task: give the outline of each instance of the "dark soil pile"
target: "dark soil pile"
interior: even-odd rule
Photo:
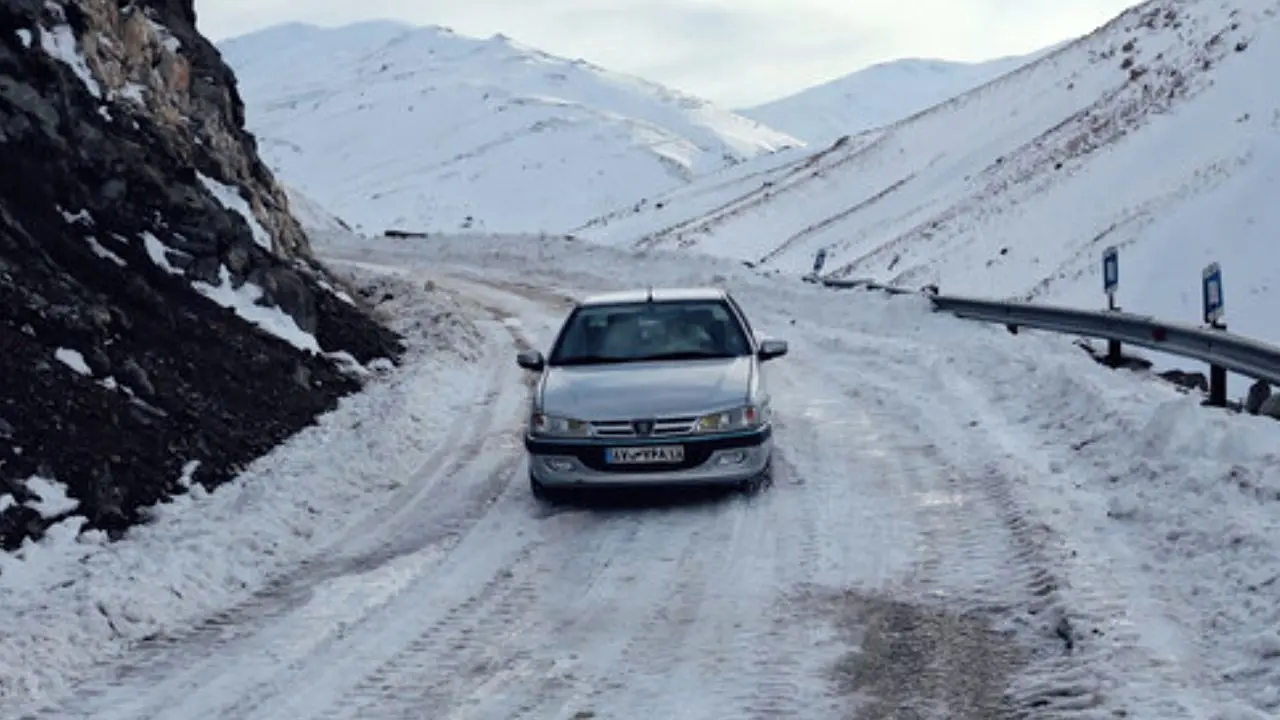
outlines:
[[[178,481],[187,462],[200,461],[193,479],[212,488],[335,406],[338,399],[360,385],[324,353],[343,351],[362,362],[402,356],[402,342],[361,308],[330,290],[338,284],[311,258],[306,238],[288,212],[286,198],[256,154],[254,139],[243,130],[243,111],[232,75],[213,46],[196,32],[193,0],[90,0],[61,7],[41,0],[0,0],[0,545],[11,551],[28,538],[38,538],[51,521],[24,504],[35,499],[24,482],[34,474],[66,484],[90,526],[118,534],[140,520],[140,510],[183,490]],[[322,354],[302,350],[199,293],[194,282],[218,286],[225,281],[232,287],[261,294],[260,305],[278,307],[318,341]],[[273,240],[264,249],[244,216],[226,208],[201,176],[235,188]],[[89,374],[73,367],[81,357]]]

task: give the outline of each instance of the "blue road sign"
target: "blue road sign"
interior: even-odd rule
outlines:
[[[1118,257],[1118,249],[1114,246],[1108,246],[1103,253],[1103,269],[1104,291],[1110,299],[1114,299],[1118,286],[1118,276],[1119,272]]]
[[[815,275],[821,271],[825,264],[827,254],[827,250],[824,248],[818,250],[814,260],[813,271]]]
[[[1214,262],[1207,266],[1203,271],[1202,288],[1204,322],[1210,324],[1219,322],[1223,314],[1224,307],[1221,268],[1218,263]]]

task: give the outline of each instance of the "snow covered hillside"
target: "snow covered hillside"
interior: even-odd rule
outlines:
[[[1051,48],[1027,55],[1005,57],[978,63],[968,63],[926,58],[908,58],[881,63],[768,103],[737,111],[743,115],[802,139],[810,145],[829,144],[841,136],[855,134],[894,123],[975,88],[1016,69],[1050,52]]]
[[[760,170],[742,167],[652,200],[637,212],[624,208],[577,231],[586,238],[615,243],[683,247],[755,261],[786,271],[807,271],[818,248],[831,252],[827,267],[842,276],[871,277],[914,288],[935,281],[946,292],[1047,299],[1091,307],[1101,306],[1100,252],[1111,243],[1121,247],[1120,304],[1130,310],[1190,321],[1199,319],[1199,284],[1203,266],[1214,259],[1223,265],[1227,321],[1234,331],[1280,341],[1280,327],[1274,323],[1275,290],[1280,281],[1280,206],[1273,201],[1280,178],[1280,99],[1273,76],[1280,63],[1280,0],[1157,0],[1133,8],[1094,33],[1014,73],[900,124],[856,137],[842,147],[792,154],[793,160]]]
[[[249,127],[259,138],[262,155],[275,172],[363,232],[380,232],[388,227],[431,232],[468,228],[517,231],[560,230],[612,208],[684,184],[697,175],[802,142],[697,99],[654,84],[524,47],[501,35],[484,40],[459,36],[444,28],[410,26],[389,22],[367,22],[334,29],[298,24],[282,25],[222,42],[219,47],[239,78]]]

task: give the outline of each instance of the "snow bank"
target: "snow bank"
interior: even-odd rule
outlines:
[[[382,306],[412,345],[403,367],[393,372],[389,365],[372,363],[379,376],[361,393],[343,399],[337,408],[246,469],[241,476],[209,494],[201,485],[154,509],[150,523],[132,529],[124,540],[108,544],[100,531],[76,535],[83,517],[55,525],[41,542],[28,544],[13,555],[0,554],[0,603],[6,618],[0,625],[0,706],[10,707],[61,690],[83,670],[146,637],[177,630],[211,613],[246,599],[279,572],[312,555],[338,532],[379,510],[380,500],[431,452],[433,438],[442,437],[456,411],[472,406],[475,377],[467,362],[475,360],[482,339],[446,294],[378,277],[379,296],[394,296]],[[35,477],[26,486],[40,496],[41,512],[55,512],[67,506],[56,485]],[[194,468],[189,466],[176,482],[186,485]]]

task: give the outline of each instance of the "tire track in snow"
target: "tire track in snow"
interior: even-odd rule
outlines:
[[[670,570],[665,573],[672,583],[663,594],[651,592],[645,594],[654,599],[651,609],[642,617],[630,640],[621,650],[618,661],[630,686],[629,693],[635,693],[634,683],[639,683],[652,688],[649,710],[657,716],[677,716],[679,700],[660,692],[661,686],[680,665],[708,597],[709,587],[731,559],[735,508],[726,505],[709,508],[711,516],[704,518],[703,508],[695,508],[691,515],[678,510],[666,510],[661,521],[664,534],[681,538],[682,547],[675,553],[658,558],[659,562],[669,562]]]
[[[509,664],[469,690],[459,704],[473,709],[475,717],[536,720],[570,714],[588,707],[590,694],[601,684],[595,674],[612,664],[630,635],[619,624],[619,611],[629,595],[641,592],[630,556],[647,518],[638,513],[617,515],[571,510],[554,513],[558,536],[573,538],[569,543],[549,543],[541,556],[546,582],[539,589],[544,633],[526,635],[519,647],[523,662]],[[531,675],[526,669],[537,666]]]
[[[477,525],[490,518],[486,513],[494,495],[507,491],[520,465],[518,458],[507,458],[469,491],[474,501],[471,515],[455,504],[441,505],[459,513],[454,522],[457,528],[464,522],[467,526],[438,547],[418,550],[403,557],[412,561],[398,579],[400,589],[384,603],[350,622],[341,623],[335,633],[320,643],[300,644],[287,665],[277,664],[266,677],[258,676],[256,684],[221,699],[232,704],[219,710],[217,717],[232,720],[287,717],[300,720],[320,705],[323,698],[333,697],[344,685],[357,683],[368,665],[403,641],[423,619],[414,599],[425,594],[425,589],[444,568],[457,562],[461,547],[474,538]],[[306,626],[299,626],[296,641],[305,643]],[[353,582],[360,583],[364,575],[351,576]],[[270,637],[258,641],[265,646]],[[333,672],[345,665],[345,671]],[[433,518],[423,518],[428,524]],[[408,621],[397,622],[398,617]]]
[[[787,533],[769,533],[770,551],[776,559],[772,574],[739,577],[737,581],[752,583],[772,598],[755,626],[738,635],[738,652],[751,659],[752,671],[726,704],[738,709],[732,716],[760,720],[783,718],[849,717],[851,702],[844,694],[833,691],[827,674],[848,648],[806,598],[825,587],[843,587],[850,583],[875,588],[900,575],[904,562],[894,548],[904,535],[896,505],[897,481],[867,463],[868,446],[876,444],[879,430],[865,423],[825,386],[813,383],[814,374],[797,358],[772,374],[779,453],[771,512],[759,519],[762,527],[787,527]]]
[[[1075,482],[1067,468],[1058,467],[1038,449],[1030,448],[1014,454],[1008,446],[1028,447],[1033,438],[1024,436],[1017,422],[1006,422],[988,396],[972,380],[941,364],[935,368],[939,382],[988,420],[983,433],[992,458],[987,475],[1006,479],[989,487],[992,496],[1008,510],[1007,522],[1015,528],[1030,552],[1045,556],[1054,551],[1061,559],[1055,565],[1068,565],[1075,582],[1068,586],[1054,578],[1044,600],[1051,610],[1070,611],[1066,622],[1074,647],[1070,656],[1054,655],[1039,658],[1037,674],[1015,689],[1019,702],[1051,717],[1071,717],[1104,707],[1115,714],[1127,712],[1118,704],[1137,698],[1138,705],[1169,718],[1199,718],[1214,713],[1217,706],[1206,697],[1198,670],[1206,666],[1176,624],[1159,621],[1160,609],[1124,573],[1123,560],[1113,569],[1113,557],[1080,558],[1072,547],[1052,547],[1061,541],[1048,526],[1032,521],[1018,487],[1036,483],[1036,479],[1017,483],[1010,478],[1048,478],[1051,484]],[[1117,686],[1109,694],[1101,666],[1109,654],[1122,656],[1124,666],[1143,669],[1147,673],[1140,683]],[[1163,625],[1154,644],[1165,644],[1177,648],[1178,660],[1173,662],[1151,651],[1150,625],[1132,626],[1124,618],[1141,615],[1148,623]],[[1058,588],[1070,587],[1073,604],[1067,607]],[[1081,630],[1086,627],[1107,627],[1109,637]]]
[[[993,513],[999,527],[1010,540],[1018,570],[1014,579],[1022,592],[1011,599],[995,584],[981,589],[975,601],[1000,612],[1007,625],[1017,629],[1022,637],[1031,639],[1028,672],[1009,689],[1009,705],[1019,713],[1031,713],[1038,718],[1072,718],[1104,711],[1106,700],[1102,682],[1082,652],[1077,625],[1078,612],[1062,595],[1063,582],[1061,561],[1054,557],[1053,537],[1048,528],[1029,519],[1032,515],[1014,487],[1025,482],[1014,478],[1025,477],[1026,462],[992,440],[983,429],[968,435],[959,462],[976,456],[988,458],[971,469],[959,468],[943,457],[942,449],[931,443],[927,455],[950,468],[961,491],[972,493],[985,501],[980,506]],[[935,363],[932,367],[937,374],[933,386],[938,393],[958,394],[964,400],[959,407],[982,408],[977,397],[962,390],[969,383],[965,378],[945,369],[945,364]],[[918,418],[923,428],[934,428],[934,437],[946,437],[947,429],[938,426],[942,420],[953,420],[919,407]],[[959,532],[972,535],[975,528],[965,523],[957,523]],[[973,537],[969,546],[980,546],[981,540]],[[970,421],[967,426],[978,429],[977,421]]]
[[[634,707],[660,715],[661,684],[683,662],[681,651],[706,599],[711,574],[709,568],[723,552],[717,541],[723,542],[731,531],[722,528],[733,511],[730,498],[670,507],[645,506],[620,509],[585,510],[588,532],[614,536],[616,524],[624,523],[625,537],[609,543],[614,557],[594,583],[601,592],[593,597],[570,598],[573,589],[544,587],[543,594],[567,605],[565,612],[586,610],[573,616],[564,615],[529,642],[542,664],[564,669],[519,690],[516,698],[486,705],[484,717],[543,718],[565,711],[598,712],[603,708]],[[560,565],[552,561],[546,578],[557,578]]]
[[[386,626],[397,616],[416,617],[412,599],[420,594],[441,566],[454,560],[458,549],[485,517],[493,494],[507,488],[520,465],[519,457],[507,457],[477,483],[458,484],[459,494],[471,496],[470,512],[447,499],[422,516],[428,528],[434,519],[456,512],[452,527],[457,534],[371,569],[326,580],[299,598],[289,611],[267,625],[258,620],[256,633],[211,649],[200,643],[153,660],[154,675],[128,675],[118,687],[84,710],[84,718],[170,718],[177,720],[214,717],[238,720],[281,717],[302,718],[303,709],[295,706],[294,699],[311,703],[324,694],[309,690],[327,658],[337,665],[347,664],[349,673],[363,659],[376,656],[376,651],[352,652],[352,642],[387,634]],[[128,690],[154,678],[160,687],[143,697]],[[291,706],[287,712],[261,711],[282,700]],[[326,680],[329,689],[347,680],[344,672],[342,678]],[[169,673],[183,667],[176,675],[163,675],[165,660]],[[480,469],[472,466],[463,478]]]
[[[771,497],[762,497],[752,502],[758,510],[740,532],[756,545],[743,547],[736,558],[731,595],[723,602],[755,603],[755,607],[734,614],[749,619],[734,628],[726,628],[725,634],[731,638],[731,656],[740,659],[729,665],[737,680],[723,701],[725,710],[734,709],[729,715],[747,720],[837,716],[841,703],[831,706],[821,679],[818,649],[810,625],[796,617],[785,596],[796,586],[817,578],[828,548],[820,539],[821,497],[816,485],[800,484],[801,478],[786,453],[780,451],[775,460],[775,490]],[[793,438],[792,427],[779,419],[779,438]]]
[[[392,720],[397,718],[444,717],[454,707],[458,686],[479,681],[503,662],[514,662],[511,656],[502,657],[500,638],[519,634],[530,621],[530,609],[538,602],[533,579],[524,567],[533,557],[535,545],[526,545],[476,590],[459,602],[452,604],[428,626],[415,632],[415,637],[362,678],[320,717],[327,718],[377,717]],[[422,608],[424,614],[438,615],[438,608]]]
[[[515,366],[495,363],[484,384],[487,401],[454,427],[390,501],[317,553],[316,559],[300,566],[298,571],[276,581],[244,603],[217,614],[188,632],[144,641],[130,658],[81,687],[71,706],[60,711],[58,717],[171,717],[181,720],[205,716],[224,703],[246,709],[278,689],[279,676],[295,666],[305,666],[308,657],[336,644],[385,608],[395,597],[443,561],[506,486],[520,461],[516,443],[501,433],[517,423],[527,390],[516,378]],[[352,576],[371,579],[327,599],[327,607],[315,608],[317,588]],[[490,351],[509,353],[512,328],[495,326],[489,333]],[[481,473],[481,483],[461,484],[445,480]],[[128,692],[126,688],[143,685],[153,686],[147,694]],[[496,471],[483,476],[485,462],[498,463]],[[245,665],[258,667],[258,676],[245,672]]]
[[[827,525],[830,497],[824,484],[840,481],[805,477],[791,456],[804,454],[815,458],[820,450],[810,442],[815,436],[809,419],[779,408],[775,414],[777,449],[775,454],[774,487],[748,502],[753,511],[739,532],[750,545],[741,548],[734,561],[736,572],[727,580],[733,592],[721,602],[733,603],[743,599],[756,605],[734,615],[750,619],[726,630],[732,657],[740,659],[729,664],[737,680],[722,701],[725,710],[733,708],[732,716],[746,720],[838,716],[844,703],[828,697],[821,675],[822,666],[812,625],[795,616],[795,609],[787,597],[794,589],[816,581],[829,566],[842,563],[840,548],[825,536],[838,531],[839,525]],[[783,389],[780,377],[775,383],[775,395]]]
[[[842,342],[844,351],[856,355],[859,385],[855,388],[830,372],[814,366],[813,370],[829,379],[850,402],[870,402],[888,411],[886,417],[896,417],[915,439],[898,464],[909,484],[919,488],[927,510],[920,515],[926,523],[924,553],[914,588],[931,602],[962,613],[978,613],[1005,627],[1019,628],[1022,639],[1030,639],[1029,677],[1014,679],[999,717],[1069,718],[1098,711],[1103,705],[1102,687],[1085,660],[1076,654],[1076,637],[1069,608],[1060,593],[1059,563],[1051,557],[1043,529],[1030,522],[1013,488],[1007,451],[978,438],[956,452],[992,458],[975,471],[956,466],[930,438],[955,436],[959,428],[946,423],[957,419],[941,411],[962,378],[935,375],[929,360],[919,364],[895,362],[880,349]],[[928,406],[903,405],[915,395],[928,397]],[[946,687],[944,678],[925,677],[928,687]],[[946,486],[940,489],[937,478],[946,477]],[[902,391],[904,387],[917,390],[912,396]],[[992,543],[997,537],[1007,538],[1007,543]],[[928,672],[955,670],[935,667]],[[929,357],[923,347],[917,357]]]
[[[791,526],[767,510],[770,491],[750,499],[732,495],[703,506],[662,511],[659,517],[651,518],[628,557],[640,586],[616,590],[629,596],[616,606],[620,614],[607,645],[582,656],[600,668],[566,710],[605,712],[602,717],[628,717],[628,707],[647,716],[688,718],[745,717],[733,708],[754,703],[758,707],[805,708],[801,680],[793,680],[784,656],[798,649],[766,643],[772,602],[781,594],[776,584],[780,568],[792,560],[790,544],[777,540],[780,531],[790,536]],[[739,697],[739,688],[750,688],[746,698]],[[530,712],[528,717],[547,717],[547,713]],[[803,642],[797,651],[808,650]]]
[[[324,555],[337,555],[318,562],[321,571],[311,577],[312,581],[347,572],[368,570],[401,555],[413,552],[464,532],[502,488],[486,487],[477,497],[469,493],[457,507],[437,496],[441,492],[453,495],[458,485],[449,481],[463,474],[476,463],[494,437],[499,437],[497,452],[513,455],[519,444],[517,427],[528,393],[513,389],[511,369],[494,362],[483,386],[483,392],[470,419],[454,424],[436,452],[421,464],[413,479],[375,514],[336,543]],[[502,322],[503,318],[482,305],[474,305],[478,310],[488,314],[495,325],[488,348],[493,355],[508,350],[513,342],[521,348],[528,342],[518,331]],[[341,549],[361,546],[373,546],[359,553]],[[424,507],[430,507],[432,511],[424,514]]]
[[[1037,717],[1053,717],[1041,712],[1042,701],[1022,698],[972,697],[970,710],[957,704],[948,712],[939,711],[951,694],[994,692],[992,686],[966,685],[965,652],[972,667],[983,667],[985,658],[973,654],[984,645],[968,645],[961,625],[927,618],[946,613],[962,616],[976,612],[991,624],[1017,606],[1042,615],[1059,609],[1060,600],[1053,592],[1052,564],[1039,551],[1029,527],[1001,489],[1007,486],[1007,478],[997,472],[971,478],[946,461],[916,416],[938,408],[916,408],[902,402],[920,385],[920,368],[878,348],[845,344],[838,348],[822,343],[827,348],[855,355],[847,364],[858,367],[856,386],[822,366],[800,367],[790,383],[798,396],[816,397],[815,380],[852,416],[863,415],[867,426],[876,428],[887,444],[857,476],[876,483],[893,482],[904,505],[902,527],[887,529],[886,542],[908,530],[916,570],[884,590],[903,600],[889,615],[855,609],[882,606],[864,587],[847,592],[843,605],[877,629],[879,618],[918,617],[907,625],[925,633],[957,633],[949,636],[923,635],[912,641],[954,651],[914,665],[911,678],[893,674],[894,658],[860,655],[854,664],[863,676],[879,677],[875,686],[860,689],[880,694],[867,717],[880,717],[877,712],[905,713],[905,717],[1011,718],[1021,707],[1034,709]],[[1053,686],[1062,704],[1092,702],[1091,689],[1063,681]],[[816,425],[808,432],[798,433],[819,453],[823,428]],[[1005,644],[989,629],[987,643]],[[899,652],[897,644],[877,645],[887,652]],[[893,489],[883,486],[880,491],[892,497]]]
[[[649,564],[630,561],[647,553],[665,555],[664,544],[696,541],[662,520],[641,522],[637,515],[568,511],[545,517],[539,525],[549,536],[537,541],[537,552],[512,565],[501,598],[481,607],[466,607],[466,612],[437,625],[403,653],[390,659],[327,718],[369,717],[418,718],[425,712],[440,719],[458,717],[546,717],[570,705],[589,707],[609,681],[594,674],[617,667],[617,677],[634,680],[633,669],[646,671],[657,666],[643,659],[636,664],[626,662],[626,649],[618,647],[628,638],[647,645],[650,626],[618,625],[618,606],[601,597],[586,605],[598,612],[595,625],[565,616],[548,623],[570,593],[597,585],[603,573],[613,570],[607,589],[658,603],[657,616],[672,598],[689,597],[689,579],[697,583],[699,574],[684,572],[689,563],[664,563],[676,566],[662,573],[650,572]],[[558,556],[552,549],[573,542],[579,534],[597,535],[612,561],[586,556],[584,584],[561,588],[563,561],[582,565],[582,555]],[[632,576],[639,587],[624,581]],[[697,554],[688,551],[686,561]]]
[[[634,690],[631,684],[651,670],[652,664],[628,662],[628,652],[653,626],[629,622],[629,605],[665,606],[672,600],[686,608],[695,603],[688,597],[686,562],[662,562],[687,535],[668,522],[670,509],[657,509],[658,519],[646,516],[653,508],[625,511],[591,510],[553,515],[560,541],[573,543],[579,534],[598,535],[609,540],[605,545],[613,559],[607,562],[592,561],[587,585],[600,591],[595,597],[583,597],[576,586],[561,586],[564,560],[577,565],[581,559],[575,554],[558,558],[550,553],[540,555],[538,595],[543,601],[537,623],[523,625],[524,633],[507,633],[504,648],[509,657],[481,682],[474,682],[454,695],[454,711],[441,718],[485,717],[542,718],[596,710],[612,690]],[[652,568],[655,560],[663,569]],[[702,508],[692,509],[698,517]]]
[[[481,682],[485,670],[512,666],[511,662],[499,657],[481,657],[493,650],[486,639],[498,635],[513,636],[514,629],[529,621],[536,596],[527,578],[522,585],[514,580],[532,558],[534,539],[523,529],[513,535],[522,539],[524,550],[506,565],[495,569],[488,582],[469,597],[431,602],[425,600],[421,615],[439,618],[415,637],[381,643],[376,655],[366,654],[362,659],[381,658],[381,663],[360,676],[324,683],[320,697],[313,697],[307,706],[317,710],[327,702],[323,717],[366,716],[371,713],[378,717],[420,717],[424,707],[446,712],[469,681]],[[511,453],[511,461],[489,479],[497,484],[487,496],[489,505],[501,494],[506,513],[499,511],[496,515],[513,519],[518,515],[533,514],[532,501],[522,495],[523,484],[509,482],[522,465],[518,429],[511,429],[497,439],[505,454]],[[534,346],[514,308],[502,307],[510,297],[519,297],[530,304],[543,305],[562,302],[562,298],[497,286],[498,298],[489,293],[468,299],[505,328],[520,351]],[[475,537],[469,534],[457,542],[447,560],[434,566],[434,582],[447,586],[464,586],[472,580],[454,578],[455,573],[469,572],[460,558],[477,556],[493,548],[460,549],[456,546]],[[298,703],[273,695],[265,705],[243,705],[226,714],[226,718],[300,716]],[[519,382],[507,381],[507,386],[531,387],[533,376],[517,371],[514,363],[498,365],[505,372],[519,373]],[[464,293],[475,284],[449,277],[440,280],[447,287],[462,284]],[[523,392],[519,404],[510,408],[512,419],[523,418],[525,400]],[[441,517],[440,527],[447,528],[456,523]],[[448,608],[445,617],[438,617],[442,608]],[[457,462],[464,466],[471,461],[465,458]],[[454,512],[457,504],[445,505]],[[450,570],[460,563],[464,569]],[[319,683],[309,682],[320,691]]]
[[[439,717],[547,718],[594,712],[597,717],[628,717],[627,707],[648,716],[669,715],[682,718],[747,717],[734,707],[754,707],[757,717],[803,716],[813,711],[815,669],[793,660],[813,651],[804,630],[776,622],[774,601],[780,596],[779,578],[796,568],[793,534],[799,523],[790,514],[802,506],[796,503],[772,505],[769,492],[749,499],[731,495],[699,503],[655,508],[566,512],[554,518],[582,524],[572,533],[590,547],[597,532],[605,536],[614,561],[608,563],[567,553],[562,558],[548,551],[559,546],[551,541],[539,552],[543,622],[503,636],[511,662],[501,664],[491,675],[455,697],[459,714]],[[599,569],[599,574],[573,582],[563,576],[564,562]]]

